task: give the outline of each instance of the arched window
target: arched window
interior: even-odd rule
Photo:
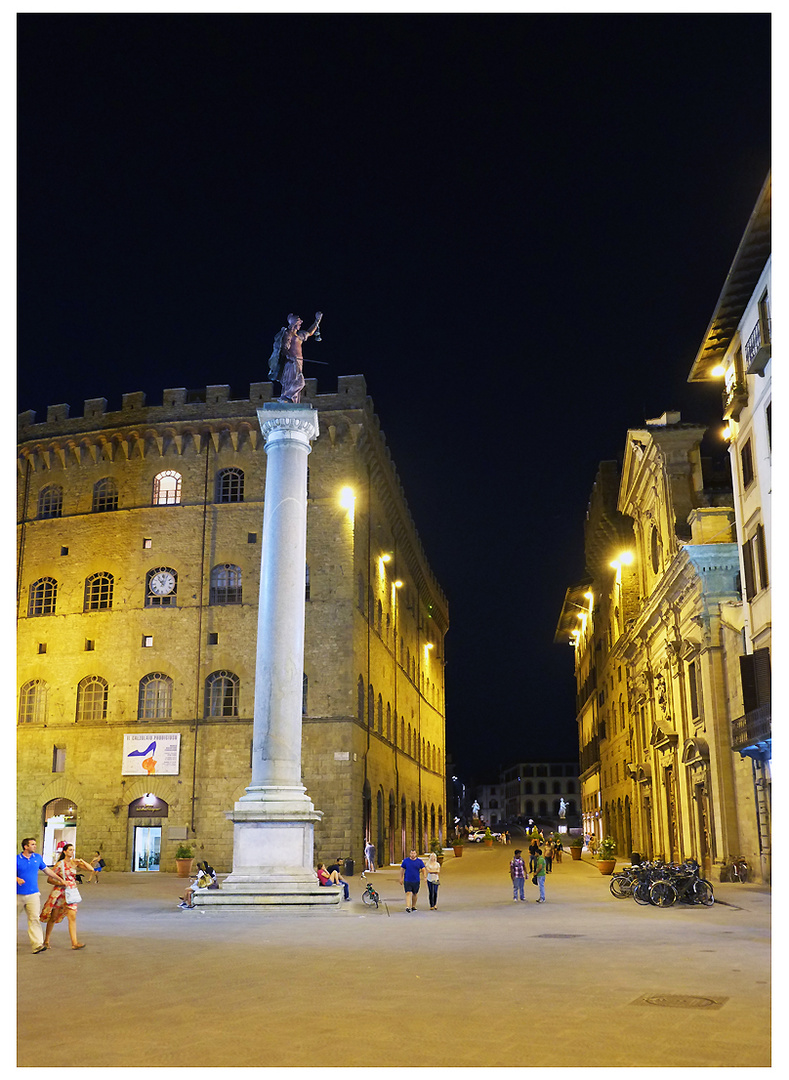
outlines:
[[[178,576],[176,571],[169,567],[157,567],[148,571],[146,578],[145,607],[163,606],[177,606],[177,588]]]
[[[360,675],[357,682],[357,713],[359,721],[362,723],[364,722],[365,700],[364,682],[362,676]]]
[[[113,575],[107,572],[98,572],[87,578],[85,582],[84,603],[84,611],[106,610],[112,608],[114,581]]]
[[[412,756],[412,737],[411,726],[409,723],[407,731],[407,752],[408,756]]]
[[[382,734],[383,730],[383,708],[382,695],[379,693],[377,704],[377,729],[379,734]]]
[[[308,688],[309,682],[307,672],[303,673],[302,694],[302,715],[307,716],[308,692]]]
[[[426,750],[425,764],[428,769],[432,767],[431,745],[428,740]]]
[[[47,685],[41,678],[30,681],[23,685],[20,692],[18,720],[19,724],[30,723],[45,723],[47,718]]]
[[[172,712],[172,699],[173,679],[159,671],[145,675],[139,682],[139,691],[138,719],[164,719],[171,718]]]
[[[553,794],[560,794],[562,790],[561,782],[554,781],[552,785],[552,790]]]
[[[547,789],[546,788],[546,782],[541,780],[538,784],[537,793],[540,794],[546,794]]]
[[[219,503],[225,503],[242,502],[244,498],[244,472],[238,468],[232,467],[220,470],[216,476],[215,501]]]
[[[92,508],[93,512],[115,511],[118,506],[118,490],[117,485],[114,479],[110,477],[104,477],[95,483],[93,489],[93,503]]]
[[[211,572],[210,581],[210,604],[242,604],[242,573],[240,567],[232,564],[222,564],[214,567]]]
[[[77,701],[76,718],[78,722],[88,722],[105,720],[107,716],[108,692],[108,684],[106,680],[96,675],[90,675],[79,682],[77,690]]]
[[[153,488],[152,505],[175,505],[181,502],[181,490],[182,476],[176,471],[165,471],[156,475],[153,481]]]
[[[387,702],[386,711],[386,737],[387,741],[391,741],[391,706],[389,702]]]
[[[374,729],[374,690],[371,683],[368,688],[368,715],[367,720],[368,726],[371,730]]]
[[[54,614],[56,609],[57,592],[58,584],[54,578],[44,577],[31,584],[29,594],[28,616],[41,616]]]
[[[311,597],[310,572],[309,564],[305,564],[305,601],[309,601]]]
[[[205,685],[205,717],[233,717],[238,716],[238,696],[240,681],[237,674],[224,670],[214,672],[207,677]]]
[[[39,491],[37,516],[39,519],[52,518],[58,518],[62,516],[63,489],[58,485],[48,485]]]
[[[398,744],[398,721],[396,711],[393,714],[392,742],[396,748]]]

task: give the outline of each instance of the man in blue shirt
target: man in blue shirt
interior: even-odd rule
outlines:
[[[54,867],[48,868],[40,855],[36,853],[37,842],[33,837],[23,838],[21,853],[17,855],[17,881],[18,913],[24,907],[28,920],[28,931],[33,953],[43,953],[46,949],[42,925],[40,921],[40,895],[38,883],[38,873],[42,871],[48,874],[49,879],[65,886],[66,882]]]
[[[406,898],[406,912],[416,911],[416,899],[422,877],[426,876],[426,868],[424,862],[418,858],[416,849],[412,849],[409,858],[402,860],[400,882],[404,887]]]

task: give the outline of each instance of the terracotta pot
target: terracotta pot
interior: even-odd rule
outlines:
[[[597,866],[602,875],[610,875],[613,873],[616,863],[616,859],[611,860],[597,860]]]
[[[458,858],[462,857],[463,851],[463,845],[459,846],[453,846],[454,857]]]
[[[183,878],[188,878],[191,873],[192,864],[194,860],[190,858],[188,859],[176,859],[177,872],[177,876]]]
[[[580,860],[582,855],[582,849],[578,847],[571,847],[570,851],[572,859],[576,861]]]
[[[493,841],[492,839],[489,840],[487,839],[484,840],[484,845],[488,847],[492,847]]]

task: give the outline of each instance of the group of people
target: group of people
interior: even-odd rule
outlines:
[[[33,953],[40,954],[51,948],[50,941],[54,927],[66,917],[72,950],[82,950],[86,945],[78,940],[76,919],[78,905],[81,900],[77,880],[77,873],[81,869],[89,873],[97,872],[91,863],[76,857],[73,843],[64,844],[55,863],[49,867],[36,850],[37,842],[34,837],[26,837],[21,844],[21,851],[17,857],[17,885],[18,909],[26,912],[28,923],[28,933]],[[53,887],[42,910],[40,900],[38,876],[41,872],[45,873],[48,881]]]
[[[545,902],[545,878],[547,871],[547,860],[537,842],[532,842],[529,848],[529,866],[527,871],[525,862],[522,856],[522,849],[515,849],[514,856],[510,863],[510,875],[513,886],[513,901],[525,901],[524,886],[527,872],[532,875],[532,882],[539,886],[539,897],[535,902],[540,903]]]

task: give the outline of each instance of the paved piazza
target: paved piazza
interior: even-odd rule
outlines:
[[[18,923],[19,1067],[56,1067],[66,1053],[69,1065],[96,1067],[440,1067],[764,1067],[770,1065],[770,892],[755,885],[715,884],[716,904],[711,909],[638,907],[632,900],[616,900],[592,862],[573,863],[568,853],[547,879],[546,904],[535,904],[537,890],[527,881],[527,903],[513,903],[507,867],[514,848],[465,848],[462,859],[445,858],[437,912],[429,912],[424,885],[416,914],[406,914],[397,868],[385,868],[373,879],[385,903],[378,911],[363,907],[359,876],[351,883],[352,901],[331,909],[296,910],[239,908],[179,910],[176,905],[185,882],[170,874],[105,873],[99,885],[85,884],[78,919],[81,953],[70,950],[65,922],[55,928],[49,953],[32,955],[23,918]]]

